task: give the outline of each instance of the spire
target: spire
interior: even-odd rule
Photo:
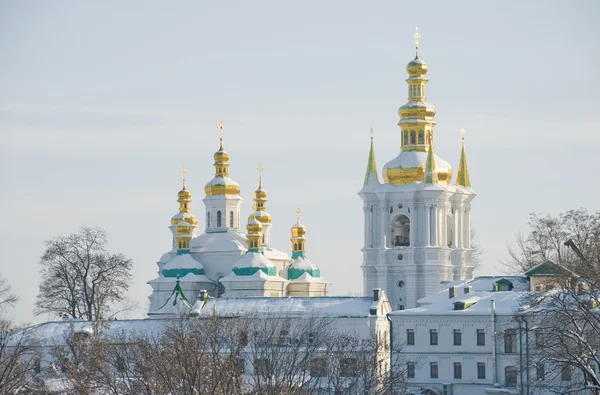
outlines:
[[[468,170],[467,160],[466,155],[464,138],[465,131],[463,127],[461,130],[462,138],[462,148],[460,158],[456,184],[457,185],[470,188],[471,186]]]
[[[426,163],[426,167],[423,180],[424,184],[438,184],[438,179],[436,169],[435,160],[435,156],[432,143],[430,140],[428,153]]]
[[[371,176],[373,175],[379,184],[379,179],[378,177],[374,151],[373,134],[373,128],[370,129],[371,135],[370,150],[369,155],[366,172],[365,176],[364,185],[367,185]]]
[[[296,224],[292,226],[291,231],[292,236],[290,240],[291,240],[292,244],[292,259],[296,259],[299,257],[305,258],[306,229],[300,222],[300,210],[299,207],[296,211],[297,220]]]

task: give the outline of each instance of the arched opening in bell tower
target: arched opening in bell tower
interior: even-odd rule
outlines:
[[[410,219],[406,215],[402,214],[393,220],[391,229],[392,241],[394,247],[403,247],[410,246]]]

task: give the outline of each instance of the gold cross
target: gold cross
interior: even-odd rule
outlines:
[[[260,176],[262,179],[262,172],[264,169],[262,165],[262,161],[261,163],[260,161],[259,166],[257,169],[259,170]]]
[[[415,43],[417,52],[418,54],[419,44],[420,38],[422,37],[420,33],[419,35],[418,28],[417,26],[415,29],[415,34],[414,32],[413,36],[415,40]]]
[[[217,124],[217,128],[220,132],[220,137],[222,140],[223,136],[223,132],[227,129],[226,128],[221,120],[218,126]]]
[[[460,130],[462,138],[463,142],[464,140],[465,130],[466,129],[462,128]]]
[[[182,173],[183,177],[183,184],[185,187],[186,180],[186,176],[188,171],[186,169],[185,164],[180,171]]]
[[[300,220],[300,216],[301,212],[299,208],[297,208],[296,212],[295,210],[297,217],[297,221],[299,224]]]

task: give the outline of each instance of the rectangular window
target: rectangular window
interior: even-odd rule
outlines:
[[[327,363],[325,358],[313,358],[310,363],[310,375],[313,377],[326,377],[327,373]]]
[[[355,358],[342,358],[340,361],[340,376],[343,377],[356,377],[358,369],[357,368],[357,359]]]
[[[438,363],[436,362],[431,362],[430,365],[430,378],[438,378]]]
[[[270,369],[270,362],[268,359],[258,358],[254,360],[254,374],[256,375],[265,376],[269,375]]]
[[[571,366],[567,364],[563,364],[562,366],[561,373],[561,379],[564,381],[570,381],[571,379]]]
[[[477,378],[480,379],[485,379],[486,377],[486,367],[485,363],[481,362],[480,362],[478,363],[477,364]]]
[[[455,362],[454,365],[454,378],[457,379],[461,379],[462,377],[462,364],[459,362]]]
[[[477,346],[484,346],[485,344],[485,333],[483,329],[477,329]]]
[[[545,378],[545,367],[544,363],[537,363],[536,366],[536,379],[539,380],[544,380]]]
[[[408,362],[407,365],[407,378],[414,378],[415,376],[415,364],[412,362]]]
[[[515,353],[517,352],[516,341],[516,331],[513,329],[509,329],[505,331],[504,336],[504,343],[505,353]]]
[[[430,329],[430,345],[438,345],[438,333],[436,329]]]
[[[414,329],[407,329],[407,339],[406,344],[409,345],[414,345],[415,343],[415,334]]]
[[[459,329],[455,329],[453,332],[453,344],[456,346],[460,346],[462,342],[461,330]]]

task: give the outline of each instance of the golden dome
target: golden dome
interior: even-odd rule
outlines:
[[[420,59],[418,55],[412,61],[407,64],[406,69],[406,70],[411,77],[417,77],[425,75],[427,73],[428,69],[427,63]]]
[[[171,218],[171,224],[175,225],[184,220],[191,225],[197,225],[198,221],[197,218],[190,213],[190,204],[192,201],[192,195],[190,191],[186,187],[186,177],[187,171],[184,166],[181,171],[183,175],[183,184],[182,189],[178,192],[177,196],[178,196],[177,202],[179,203],[179,211],[176,215]]]
[[[261,234],[262,230],[262,224],[257,219],[253,217],[252,220],[249,220],[247,226],[247,230],[249,235],[254,235]]]
[[[403,185],[423,181],[427,160],[427,152],[417,151],[403,151],[396,158],[386,164],[383,169],[384,182],[396,185]],[[439,184],[449,185],[452,177],[452,168],[446,161],[434,154],[436,172]]]
[[[223,139],[221,136],[219,150],[214,155],[215,177],[205,185],[205,192],[206,196],[223,195],[232,195],[236,196],[240,194],[240,185],[229,177],[229,154],[223,149]],[[221,123],[218,127],[221,131],[226,129]]]
[[[258,188],[254,192],[254,203],[253,208],[254,212],[249,215],[248,220],[255,219],[264,224],[270,224],[272,220],[271,215],[265,211],[265,205],[267,201],[267,192],[262,186],[262,172],[264,169],[261,162],[258,168],[259,172],[260,171]]]

